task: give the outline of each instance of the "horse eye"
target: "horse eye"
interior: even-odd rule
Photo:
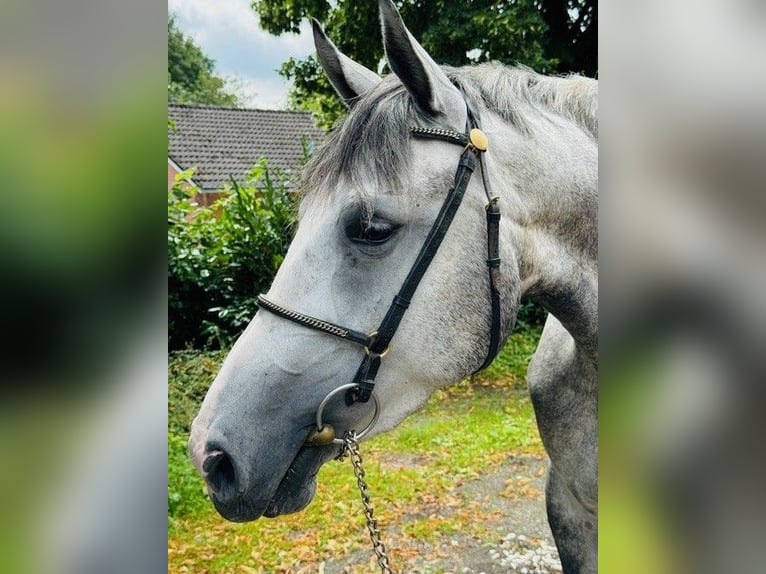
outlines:
[[[392,222],[382,219],[373,217],[371,220],[364,220],[356,218],[348,223],[345,230],[347,237],[353,242],[360,245],[375,246],[381,245],[388,241],[401,226],[393,224]]]

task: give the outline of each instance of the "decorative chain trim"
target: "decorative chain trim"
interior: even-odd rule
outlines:
[[[293,321],[308,327],[334,335],[343,338],[347,337],[349,332],[348,330],[331,323],[324,321],[290,310],[268,300],[260,295],[257,300],[260,306],[269,311],[273,312]]]
[[[440,139],[450,139],[461,145],[465,145],[468,140],[464,134],[451,130],[435,128],[412,127],[409,131],[413,134],[428,137],[432,137]]]

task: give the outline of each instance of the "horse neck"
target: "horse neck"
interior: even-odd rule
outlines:
[[[521,233],[524,237],[517,244],[521,246],[519,253],[520,262],[521,294],[540,304],[549,312],[556,317],[573,338],[580,349],[595,356],[598,348],[598,274],[597,261],[585,256],[566,242],[561,240],[547,230],[539,229],[525,229]]]
[[[495,187],[504,204],[503,217],[510,223],[504,227],[505,239],[518,263],[521,294],[539,303],[558,319],[572,336],[580,349],[596,356],[598,339],[597,188],[598,183],[597,142],[588,131],[568,121],[545,118],[530,135],[522,135],[506,126],[497,130],[503,135],[497,149],[500,160],[493,178]]]

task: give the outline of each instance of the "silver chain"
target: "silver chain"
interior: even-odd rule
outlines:
[[[364,508],[369,534],[377,560],[379,566],[382,574],[393,574],[391,567],[390,569],[386,548],[381,539],[381,534],[374,516],[374,511],[371,499],[368,490],[368,486],[365,480],[365,472],[362,465],[363,461],[359,451],[359,445],[356,434],[352,431],[345,433],[343,438],[344,442],[343,448],[338,458],[342,458],[348,453],[350,456]]]

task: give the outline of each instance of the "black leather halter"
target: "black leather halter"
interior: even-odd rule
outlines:
[[[464,148],[461,154],[453,184],[412,267],[377,330],[368,334],[341,326],[294,311],[272,302],[263,295],[258,296],[259,308],[309,328],[339,337],[362,346],[366,353],[352,383],[356,385],[346,393],[346,402],[350,405],[356,402],[367,402],[371,397],[381,360],[388,352],[390,343],[400,324],[415,292],[440,246],[461,203],[478,158],[484,188],[488,201],[486,208],[488,257],[487,262],[489,276],[491,309],[491,322],[490,341],[487,356],[477,372],[487,367],[498,353],[501,340],[501,315],[498,274],[500,265],[499,248],[499,229],[501,216],[496,197],[490,191],[483,155],[487,148],[487,138],[479,128],[478,121],[469,111],[468,134],[442,129],[413,127],[410,132],[414,138],[434,139],[459,145]]]

